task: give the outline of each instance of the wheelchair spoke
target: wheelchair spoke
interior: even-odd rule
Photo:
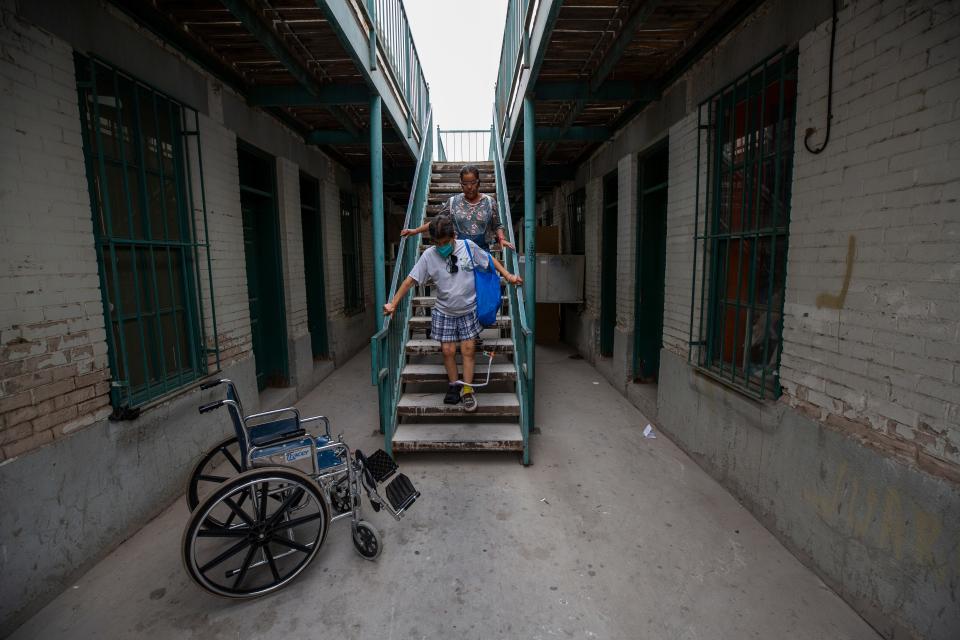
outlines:
[[[210,537],[217,538],[239,538],[247,536],[250,532],[250,529],[246,527],[238,528],[225,528],[217,526],[218,527],[209,527],[204,529],[200,529],[197,533],[198,538]]]
[[[276,565],[274,557],[269,549],[269,545],[263,545],[262,548],[269,564],[270,569],[274,579],[279,582],[281,579],[279,572]]]
[[[244,489],[242,494],[240,498],[236,503],[238,507],[241,507],[248,497],[250,497],[250,489]],[[224,526],[229,527],[232,525],[233,521],[237,513],[231,512],[228,518],[224,524]]]
[[[298,501],[300,500],[304,493],[303,489],[299,487],[286,498],[279,508],[273,513],[267,524],[271,527],[275,526],[282,516],[286,514],[289,508]]]
[[[235,515],[245,522],[248,526],[253,527],[255,524],[253,520],[244,512],[240,506],[230,498],[227,497],[223,499],[223,503],[227,505]]]
[[[307,554],[311,553],[311,548],[293,541],[286,538],[273,535],[275,536],[271,536],[270,541]]]
[[[253,559],[253,557],[258,547],[255,545],[250,545],[249,550],[233,583],[232,587],[235,591],[242,582],[245,577]]]
[[[264,482],[260,489],[260,498],[259,505],[257,509],[257,520],[263,523],[266,519],[267,504],[269,493],[269,482]]]
[[[224,456],[231,464],[238,473],[242,472],[241,466],[230,452],[227,447],[223,447],[220,449]]]
[[[222,476],[206,475],[201,475],[197,477],[203,481],[221,483],[227,480],[227,477]]]
[[[248,540],[245,539],[239,542],[222,553],[201,567],[199,567],[199,571],[204,574],[221,563],[232,557],[251,544]]]
[[[302,524],[324,517],[323,510],[316,512],[316,513],[286,521],[278,524],[272,527],[267,532],[271,534],[281,531],[293,528]]]

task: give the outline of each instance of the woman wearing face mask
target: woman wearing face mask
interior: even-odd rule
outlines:
[[[465,412],[476,411],[477,401],[472,386],[475,361],[475,340],[482,330],[477,318],[475,281],[473,271],[475,267],[489,269],[488,259],[492,261],[497,272],[512,284],[522,284],[521,278],[508,272],[501,263],[469,240],[458,240],[451,216],[439,215],[429,223],[428,231],[435,244],[424,252],[402,283],[393,299],[384,305],[384,315],[390,316],[409,290],[415,285],[432,281],[436,291],[436,303],[432,310],[431,335],[441,343],[443,358],[449,384],[444,403],[457,405],[462,399]],[[463,359],[462,398],[460,386],[454,383],[459,379],[455,357],[458,343]],[[469,252],[465,243],[471,243]]]

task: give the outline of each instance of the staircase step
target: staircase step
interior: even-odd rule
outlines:
[[[401,374],[402,382],[447,382],[447,375],[443,364],[406,364]],[[490,374],[490,381],[511,381],[516,380],[516,369],[514,364],[510,363],[496,364],[491,365]],[[479,360],[487,360],[481,357],[477,362],[475,372],[475,380],[485,380],[487,365]]]
[[[431,324],[431,318],[428,316],[415,316],[410,318],[409,323],[410,328],[413,329],[425,330],[430,328]],[[511,325],[511,320],[509,316],[497,316],[497,326],[504,328],[509,328]]]
[[[434,167],[433,171],[431,174],[431,183],[441,182],[454,182],[459,183],[459,168],[455,171],[448,171],[440,172]],[[493,183],[495,180],[495,175],[493,171],[486,172],[481,169],[480,179],[482,184],[485,183]]]
[[[460,423],[410,424],[399,424],[393,436],[393,451],[398,452],[431,451],[523,451],[523,439],[520,425],[516,423]]]
[[[409,339],[406,344],[406,355],[416,355],[437,354],[441,353],[440,342],[432,339]],[[499,338],[497,339],[483,339],[483,350],[492,351],[496,353],[513,353],[513,341],[509,338]]]
[[[462,192],[462,188],[459,182],[443,182],[438,181],[430,183],[430,193],[450,193],[454,194]],[[495,186],[491,183],[484,183],[481,179],[480,192],[492,195],[496,193]]]
[[[455,416],[467,415],[471,417],[488,416],[520,416],[520,405],[515,393],[477,393],[478,407],[474,412],[468,414],[464,410],[462,404],[450,405],[443,403],[445,390],[440,392],[426,393],[406,393],[402,395],[397,406],[397,414],[403,416],[420,416],[431,417],[457,415]]]
[[[436,300],[436,296],[416,296],[412,298],[412,303],[414,307],[434,307]],[[507,303],[507,296],[502,296],[502,303]]]

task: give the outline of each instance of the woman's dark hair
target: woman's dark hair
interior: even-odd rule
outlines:
[[[442,214],[433,218],[429,224],[428,229],[431,239],[435,240],[444,240],[455,236],[455,229],[452,218],[448,215]]]
[[[479,183],[480,177],[480,172],[479,168],[471,164],[467,164],[462,167],[459,173],[460,180],[463,181],[464,176],[468,174],[473,174]]]

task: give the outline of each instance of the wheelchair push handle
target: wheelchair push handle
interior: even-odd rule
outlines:
[[[213,402],[202,405],[199,408],[199,413],[203,414],[214,410],[218,408],[224,404],[225,400],[219,400]]]
[[[218,386],[225,381],[222,379],[218,379],[202,384],[200,387],[201,390],[207,390]]]

